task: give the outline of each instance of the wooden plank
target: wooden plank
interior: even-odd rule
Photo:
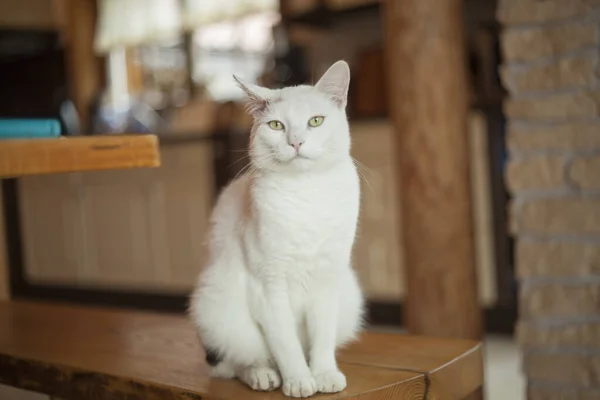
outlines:
[[[0,302],[0,378],[0,382],[14,386],[68,399],[91,398],[166,399],[231,399],[266,400],[285,399],[281,392],[263,393],[251,391],[239,382],[209,379],[203,353],[192,325],[184,316],[157,314],[22,302]],[[454,387],[451,381],[445,379],[440,386],[445,392],[428,392],[438,399],[453,399],[442,393],[463,393],[481,386],[481,363],[474,362],[455,365],[456,361],[482,355],[478,343],[468,341],[416,338],[399,335],[384,335],[366,334],[359,342],[351,346],[340,355],[340,367],[347,374],[349,387],[339,394],[314,396],[318,399],[424,399],[429,388],[426,377],[440,374],[452,367],[465,376],[474,377],[466,382],[466,386]]]
[[[437,399],[463,399],[473,392],[483,381],[483,364],[481,343],[470,340],[454,340],[450,341],[427,337],[415,336],[405,336],[400,340],[393,340],[397,335],[378,333],[368,333],[361,337],[361,347],[356,346],[342,351],[339,356],[339,360],[347,363],[372,365],[384,368],[419,371],[427,374],[430,384],[430,397]]]
[[[461,0],[388,0],[383,3],[386,31],[387,68],[389,72],[390,114],[396,133],[396,142],[402,215],[407,287],[406,324],[412,334],[468,338],[478,338],[482,335],[481,309],[478,300],[476,272],[474,258],[473,226],[468,163],[467,89]]]
[[[160,165],[158,141],[155,135],[109,135],[51,139],[15,140],[0,140],[0,178],[17,177],[26,175],[101,170],[146,167],[155,167]]]

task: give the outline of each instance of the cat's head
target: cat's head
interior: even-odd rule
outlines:
[[[350,71],[347,63],[339,60],[328,69],[315,86],[302,85],[273,90],[258,86],[244,83],[235,78],[239,85],[247,94],[247,109],[254,119],[250,148],[250,156],[253,164],[256,168],[274,171],[304,171],[324,167],[346,158],[350,148],[349,129],[345,110],[350,79]]]

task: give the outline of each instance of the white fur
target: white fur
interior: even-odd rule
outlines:
[[[349,80],[349,68],[345,62],[336,62],[315,86],[301,86],[272,90],[239,83],[249,96],[249,110],[254,118],[250,150],[252,171],[231,183],[221,195],[212,216],[208,248],[209,257],[191,301],[190,313],[204,346],[217,351],[223,360],[211,370],[214,377],[237,377],[255,390],[272,390],[282,385],[286,396],[306,397],[318,392],[338,392],[346,387],[346,379],[336,366],[335,351],[337,347],[355,338],[362,324],[363,300],[350,259],[357,223],[360,193],[358,176],[350,154],[350,137],[345,109]],[[323,125],[311,128],[307,123],[313,116],[324,116]],[[284,130],[272,130],[267,123],[279,119],[285,126]],[[302,143],[297,152],[292,144]]]

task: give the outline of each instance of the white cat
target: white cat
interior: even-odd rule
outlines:
[[[250,146],[251,172],[233,181],[222,193],[212,215],[207,262],[191,300],[190,313],[207,354],[214,377],[237,378],[256,390],[273,390],[281,386],[285,396],[308,397],[318,392],[329,393],[338,392],[346,388],[346,378],[338,369],[335,353],[337,347],[355,338],[362,325],[363,299],[351,262],[351,252],[356,232],[360,192],[358,175],[350,155],[350,134],[345,110],[350,77],[347,62],[337,61],[324,75],[314,87],[305,85],[274,90],[238,82],[248,97],[248,109],[254,119]]]

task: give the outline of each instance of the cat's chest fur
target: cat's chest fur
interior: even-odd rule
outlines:
[[[254,189],[255,215],[254,227],[263,257],[267,257],[275,261],[280,258],[282,262],[291,263],[298,267],[307,266],[315,266],[319,263],[334,262],[349,256],[354,237],[358,213],[359,193],[359,185],[354,166],[350,162],[329,171],[303,174],[292,176],[275,176],[258,183]]]

